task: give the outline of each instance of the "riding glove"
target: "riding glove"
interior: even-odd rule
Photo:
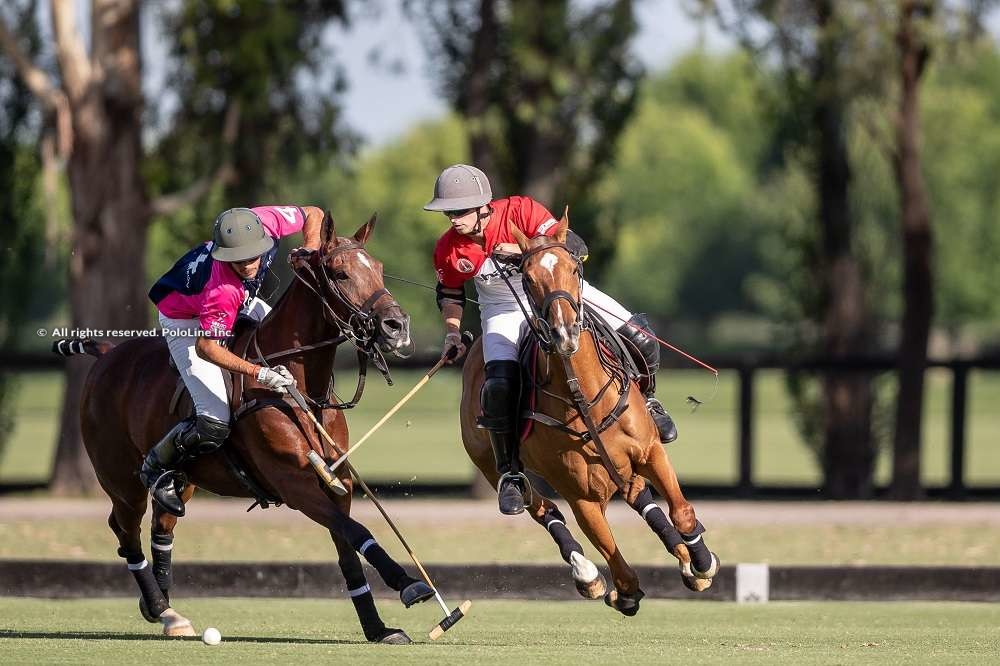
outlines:
[[[447,359],[449,363],[462,357],[466,351],[466,346],[463,341],[461,333],[457,331],[453,331],[446,334],[444,341],[443,349],[441,359]]]
[[[273,390],[283,393],[287,392],[285,387],[296,384],[295,380],[288,369],[284,365],[279,365],[272,368],[265,367],[261,367],[257,375],[257,381],[266,387]]]

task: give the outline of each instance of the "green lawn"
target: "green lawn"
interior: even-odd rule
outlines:
[[[936,525],[932,531],[918,526],[827,525],[751,525],[713,524],[708,518],[706,540],[725,563],[748,562],[827,565],[844,564],[917,565],[961,564],[967,566],[1000,566],[1000,527],[987,524]],[[497,515],[472,520],[450,513],[440,504],[419,518],[409,511],[402,519],[394,504],[387,508],[422,561],[433,563],[518,562],[561,564],[560,555],[546,532],[525,515],[511,520]],[[182,519],[176,530],[175,561],[302,561],[335,562],[336,555],[326,530],[305,520],[279,520],[272,516],[237,520],[207,520],[199,515],[197,498],[189,507],[189,518]],[[0,558],[117,561],[115,539],[102,519],[49,519],[41,520],[0,520]],[[618,547],[629,563],[676,566],[675,560],[666,553],[661,543],[637,516],[626,515],[611,522]],[[362,521],[394,556],[405,562],[406,554],[382,519],[372,515]],[[570,527],[590,557],[599,562],[600,556],[569,516]],[[148,526],[143,524],[143,539],[148,541]]]
[[[473,471],[460,443],[457,413],[460,391],[459,373],[447,370],[439,374],[358,452],[356,461],[370,479],[423,482],[468,480]],[[661,372],[659,394],[679,425],[680,440],[668,448],[682,481],[730,483],[737,477],[737,380],[735,372],[723,372],[716,391],[713,378],[703,370]],[[793,484],[818,484],[821,478],[811,452],[801,443],[789,414],[789,406],[779,371],[770,371],[757,374],[755,398],[755,481],[762,483]],[[0,460],[0,481],[45,479],[51,468],[62,386],[59,374],[22,375],[16,405],[14,430]],[[966,479],[971,484],[1000,484],[1000,409],[1000,374],[977,371],[971,375]],[[942,370],[929,373],[922,474],[927,484],[943,484],[948,480],[950,373]],[[377,375],[370,375],[364,401],[347,415],[354,437],[359,437],[420,379],[421,372],[394,372],[396,385],[388,389]],[[887,450],[878,457],[877,480],[886,483],[891,465]],[[338,385],[345,396],[353,392],[354,378],[350,372],[340,371]],[[692,414],[683,401],[688,394],[707,402]]]
[[[437,642],[430,643],[425,632],[440,620],[441,610],[427,603],[404,612],[398,601],[383,600],[379,605],[386,623],[404,628],[418,644],[407,646],[373,646],[364,642],[351,606],[347,601],[216,599],[180,600],[178,610],[192,620],[199,631],[212,624],[223,633],[223,644],[209,648],[196,639],[159,639],[156,627],[138,618],[134,599],[70,601],[0,598],[0,652],[5,663],[133,663],[236,664],[240,663],[447,664],[692,664],[755,663],[822,664],[987,663],[995,661],[1000,647],[1000,606],[988,604],[902,603],[777,603],[750,606],[713,602],[672,602],[644,599],[639,615],[627,619],[598,602],[535,602],[474,600],[470,614]]]

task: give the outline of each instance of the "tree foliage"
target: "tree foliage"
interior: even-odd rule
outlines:
[[[614,161],[618,138],[632,114],[643,69],[629,47],[637,27],[631,0],[600,1],[583,6],[564,0],[533,0],[513,2],[490,0],[451,0],[447,2],[411,2],[428,33],[439,89],[468,124],[471,159],[489,174],[496,195],[526,194],[559,211],[564,203],[572,206],[571,225],[591,244],[592,270],[598,269],[608,259],[619,219],[601,214],[590,196],[593,186]]]

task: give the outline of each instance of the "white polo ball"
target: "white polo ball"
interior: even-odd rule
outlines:
[[[202,640],[206,645],[213,646],[218,645],[221,641],[222,638],[219,630],[213,627],[209,627],[202,633]]]

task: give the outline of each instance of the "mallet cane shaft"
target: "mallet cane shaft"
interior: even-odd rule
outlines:
[[[327,467],[332,474],[355,451],[408,401],[429,381],[434,374],[444,366],[447,361],[453,358],[456,354],[452,353],[446,358],[440,359],[418,382],[406,395],[402,398],[352,446],[332,464]],[[471,342],[472,334],[467,331],[462,334],[462,338],[467,344]]]

